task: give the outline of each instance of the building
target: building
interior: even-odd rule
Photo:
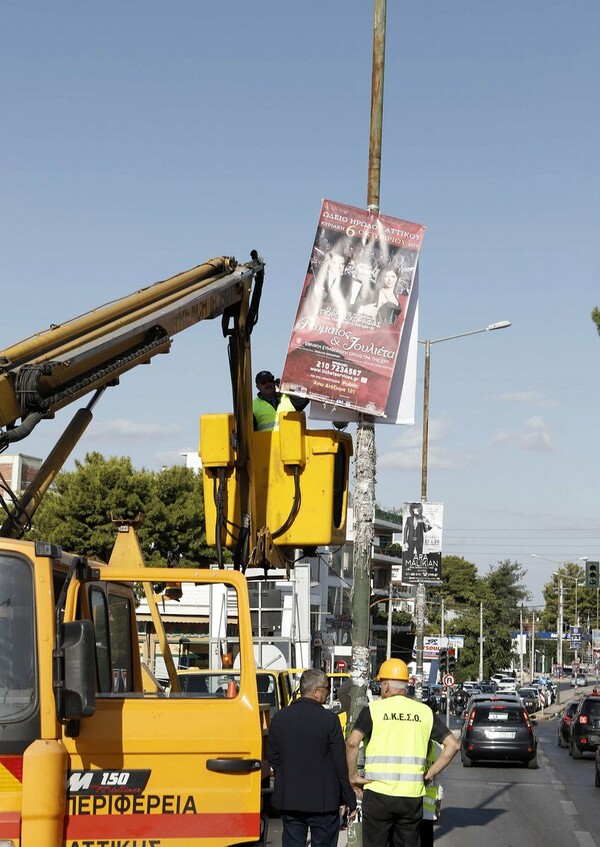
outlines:
[[[1,492],[2,499],[6,500],[10,499],[7,488],[19,495],[29,486],[44,461],[40,458],[18,454],[14,455],[2,454],[0,457],[0,480],[2,481]]]

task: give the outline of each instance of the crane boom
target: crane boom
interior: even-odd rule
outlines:
[[[239,302],[250,289],[255,276],[264,272],[262,263],[254,253],[252,262],[240,265],[231,257],[218,257],[170,278],[141,289],[123,298],[113,301],[62,324],[54,325],[0,352],[0,426],[6,429],[0,433],[0,448],[27,435],[42,417],[50,417],[58,410],[89,392],[115,383],[120,375],[139,364],[146,363],[159,353],[168,352],[173,335],[202,320],[218,317]],[[22,425],[14,426],[20,417]]]

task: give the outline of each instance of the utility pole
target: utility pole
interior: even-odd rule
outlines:
[[[532,682],[535,677],[535,611],[532,609],[531,636],[530,666],[530,679]]]
[[[386,659],[391,658],[392,642],[393,601],[393,584],[390,579],[389,587],[388,606],[387,629],[386,654]]]
[[[557,695],[556,703],[560,703],[560,680],[562,679],[563,669],[563,582],[562,578],[559,578],[559,605],[558,610],[557,643],[557,661],[559,668],[559,682],[556,687]]]
[[[354,468],[354,513],[352,620],[352,684],[350,694],[350,711],[348,726],[352,726],[356,720],[362,706],[366,704],[366,690],[370,667],[369,623],[371,580],[370,569],[372,544],[374,532],[376,457],[374,421],[372,417],[362,414],[357,425]],[[385,53],[386,13],[387,0],[374,0],[372,80],[367,199],[367,209],[374,214],[379,214]]]
[[[480,602],[480,627],[479,650],[479,679],[483,681],[484,666],[483,662],[484,654],[484,646],[483,623],[483,602]]]
[[[521,686],[523,685],[524,679],[523,652],[524,654],[523,619],[523,609],[521,605],[520,614],[520,628],[519,651],[519,681]]]

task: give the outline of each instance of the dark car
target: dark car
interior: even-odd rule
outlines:
[[[461,732],[461,760],[464,767],[470,767],[474,762],[493,761],[517,761],[530,768],[537,768],[537,740],[533,727],[534,723],[521,703],[495,700],[475,703],[470,710]]]
[[[540,709],[540,702],[538,689],[531,687],[522,687],[517,690],[518,695],[529,714],[532,714]]]
[[[573,716],[570,728],[569,741],[569,754],[575,759],[580,759],[584,753],[595,753],[600,745],[600,694],[591,694],[581,698],[577,709]]]
[[[471,707],[481,702],[500,703],[509,702],[521,705],[520,698],[516,692],[501,692],[499,693],[489,694],[479,693],[471,695],[462,713],[458,715],[459,719],[463,721],[467,720]]]
[[[578,703],[577,701],[571,701],[567,705],[560,718],[558,726],[558,746],[565,748],[569,745],[570,728],[574,713],[577,709]]]
[[[600,788],[600,748],[596,751],[595,766],[595,786]]]

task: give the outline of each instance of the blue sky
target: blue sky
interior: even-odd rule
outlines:
[[[444,552],[464,555],[483,572],[504,557],[523,563],[536,603],[555,562],[600,555],[599,483],[597,469],[599,339],[588,315],[599,302],[599,78],[600,6],[593,0],[433,1],[419,4],[388,2],[381,192],[382,213],[427,225],[420,263],[420,339],[435,339],[510,319],[512,328],[432,346],[428,499],[445,503]],[[361,207],[366,204],[373,4],[363,0],[287,2],[120,2],[52,4],[23,0],[1,6],[2,168],[0,283],[4,296],[2,346],[221,253],[245,260],[255,247],[267,261],[266,289],[253,347],[254,366],[281,372],[322,197]],[[107,455],[131,455],[137,467],[158,468],[197,448],[199,414],[230,409],[225,347],[217,321],[177,335],[171,354],[131,373],[104,396],[76,456],[96,448]],[[420,351],[415,427],[377,427],[377,501],[387,509],[420,497],[422,358]],[[28,455],[44,455],[74,410],[66,409],[17,448]]]

